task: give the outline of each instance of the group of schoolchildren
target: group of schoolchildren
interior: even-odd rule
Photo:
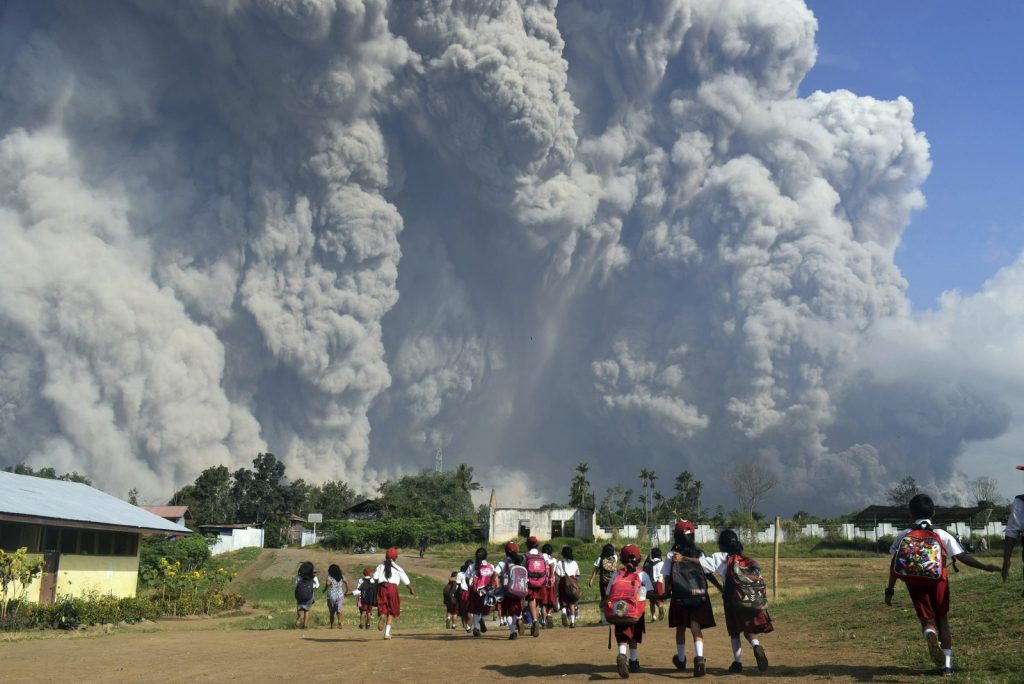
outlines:
[[[688,669],[687,630],[693,639],[692,676],[705,676],[704,631],[716,625],[707,584],[717,587],[723,599],[723,613],[733,655],[729,673],[743,672],[743,639],[748,642],[759,672],[768,670],[768,659],[758,636],[774,630],[767,608],[767,588],[756,561],[745,555],[743,545],[734,530],[722,530],[717,541],[718,551],[706,556],[696,545],[694,524],[680,519],[675,525],[672,548],[666,557],[655,547],[642,565],[639,547],[629,543],[616,554],[613,545],[605,545],[595,563],[588,585],[599,579],[601,620],[611,625],[618,648],[615,667],[622,679],[640,671],[638,649],[645,635],[648,604],[652,622],[664,619],[664,602],[669,602],[668,627],[675,630],[676,652],[671,661],[678,670]],[[557,560],[550,545],[538,546],[537,538],[530,536],[523,555],[515,541],[505,543],[503,560],[492,566],[483,547],[457,571],[452,573],[443,593],[447,629],[463,629],[477,638],[487,631],[486,618],[495,610],[513,640],[518,639],[521,623],[529,625],[532,638],[554,626],[553,613],[560,613],[562,625],[574,629],[579,615],[580,569],[568,545]],[[1008,578],[1013,547],[1021,540],[1024,553],[1024,494],[1014,500],[1007,528],[1002,567],[983,563],[968,554],[951,534],[933,527],[934,503],[928,495],[918,494],[908,504],[915,523],[895,537],[891,549],[889,580],[884,593],[885,604],[891,605],[897,579],[905,583],[931,657],[943,675],[952,674],[952,662],[947,565],[954,561]],[[408,575],[396,562],[399,553],[392,547],[375,570],[367,566],[353,594],[359,599],[360,628],[370,629],[372,607],[378,607],[378,626],[390,640],[393,618],[400,614],[399,583],[415,596]],[[311,563],[302,563],[294,586],[297,605],[296,627],[307,627],[314,590],[320,586]],[[332,628],[341,624],[341,607],[349,588],[337,564],[330,566],[325,590]]]

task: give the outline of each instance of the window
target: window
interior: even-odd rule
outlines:
[[[58,551],[60,547],[59,545],[60,537],[60,528],[50,527],[46,527],[43,537],[43,551]]]
[[[37,553],[39,549],[41,526],[15,522],[0,522],[0,549],[7,551],[16,551],[20,548],[25,547],[29,553]]]
[[[530,520],[520,520],[519,525],[518,536],[525,538],[530,536]]]
[[[563,522],[562,530],[563,536],[568,537],[575,537],[575,520],[567,520]]]
[[[96,551],[96,539],[97,535],[96,531],[84,529],[79,531],[79,553],[85,555],[95,555]]]
[[[562,536],[562,521],[552,521],[551,526],[551,539],[557,538]]]
[[[75,554],[78,550],[78,530],[70,528],[62,528],[60,534],[60,540],[59,551],[63,554]]]
[[[97,549],[96,553],[99,555],[112,555],[114,532],[103,531],[98,533],[97,538]]]
[[[136,554],[136,549],[138,534],[119,532],[114,534],[114,544],[113,555],[119,555],[124,556]]]

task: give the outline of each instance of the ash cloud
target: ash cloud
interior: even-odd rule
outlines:
[[[816,20],[802,2],[705,2],[242,0],[230,3],[9,3],[0,10],[0,446],[4,459],[87,471],[102,487],[159,498],[213,464],[244,465],[262,448],[283,456],[292,477],[343,479],[368,492],[382,478],[432,465],[434,451],[477,467],[485,488],[536,501],[563,499],[575,461],[589,460],[596,488],[635,480],[640,466],[655,468],[666,482],[686,467],[707,483],[710,500],[732,505],[724,477],[733,464],[760,459],[782,474],[787,498],[768,505],[833,512],[865,503],[909,472],[942,493],[980,464],[974,445],[1002,445],[1014,433],[1021,374],[999,372],[999,355],[1019,342],[1003,326],[1019,290],[1019,263],[1004,270],[978,296],[949,295],[932,314],[911,313],[893,254],[912,215],[925,205],[920,188],[930,169],[928,146],[907,100],[881,101],[841,91],[797,97],[798,84],[814,62]],[[980,337],[996,339],[990,355],[969,353]]]

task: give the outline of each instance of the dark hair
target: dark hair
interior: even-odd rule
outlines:
[[[681,548],[688,545],[692,546],[696,545],[694,541],[695,537],[694,533],[684,532],[676,529],[673,533],[673,538],[675,546]]]
[[[696,546],[695,541],[695,537],[693,534],[676,532],[675,535],[675,543],[672,549],[680,552],[685,556],[693,558],[699,557],[701,552]]]
[[[313,578],[315,573],[314,567],[313,563],[309,561],[305,561],[299,565],[298,570],[298,575],[304,579],[308,580]]]
[[[393,568],[393,563],[391,559],[386,557],[384,563],[384,574],[385,578],[390,579],[392,574]]]
[[[566,560],[573,560],[573,548],[570,546],[564,546],[561,550],[562,557]]]
[[[721,551],[730,554],[742,554],[743,550],[743,545],[735,531],[729,529],[725,529],[720,534],[718,540],[718,546]]]
[[[551,555],[553,552],[553,546],[549,543],[544,545],[543,546],[541,550],[541,551],[546,554]]]
[[[514,552],[507,552],[507,555],[514,565],[522,565],[524,561],[522,555],[518,553]]]
[[[909,502],[908,507],[910,511],[916,519],[931,518],[934,514],[934,503],[931,497],[926,494],[916,494]]]
[[[601,558],[609,558],[615,555],[614,545],[610,544],[605,544],[602,548],[600,555]]]
[[[651,549],[650,556],[653,559],[661,559],[662,555],[662,551],[659,547],[655,547]]]
[[[449,579],[456,579],[458,574],[458,572],[457,571],[453,571],[451,574]]]
[[[331,564],[328,569],[328,575],[337,582],[342,581],[343,577],[342,572],[340,568],[337,564]]]
[[[479,547],[475,553],[475,560],[477,564],[487,559],[487,549],[483,547]]]

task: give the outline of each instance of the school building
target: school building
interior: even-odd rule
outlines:
[[[125,597],[136,596],[140,539],[143,534],[182,535],[192,533],[189,529],[84,484],[9,473],[0,471],[0,548],[10,553],[24,547],[32,556],[44,559],[44,572],[25,589],[24,597],[28,600],[52,604],[58,597],[97,594]],[[10,587],[9,592],[20,594],[23,587]]]
[[[557,537],[569,537],[592,538],[597,528],[595,511],[591,509],[563,507],[543,508],[497,508],[495,495],[492,490],[489,507],[489,518],[487,537],[489,543],[498,544],[517,538],[525,538],[532,535],[542,542]]]

